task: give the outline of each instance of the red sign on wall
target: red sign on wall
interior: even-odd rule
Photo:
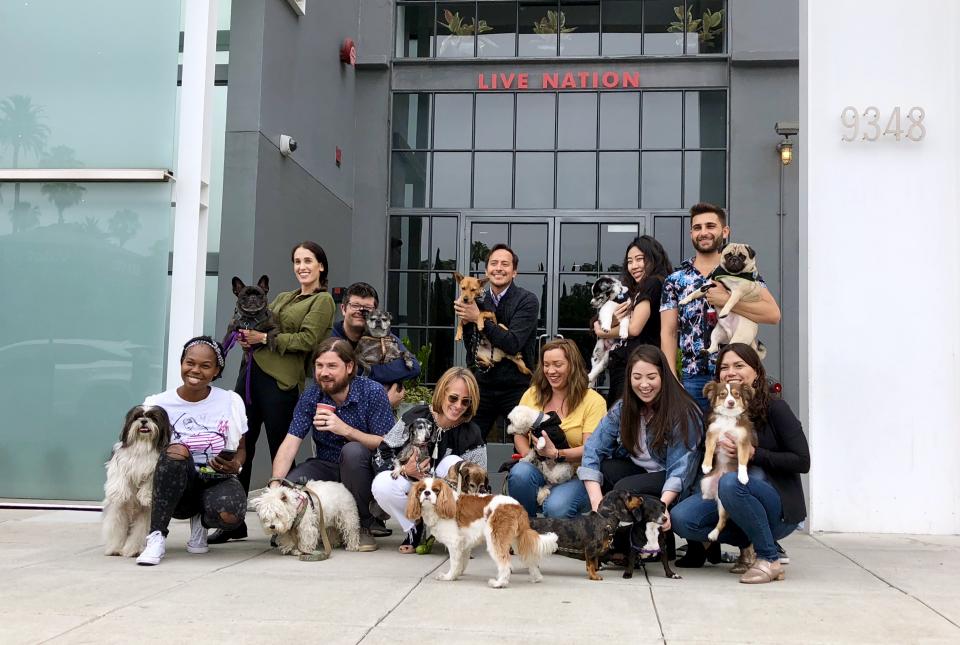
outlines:
[[[508,72],[481,73],[478,75],[477,90],[516,90],[539,89],[616,89],[639,88],[639,72],[607,71],[544,72],[539,74]]]

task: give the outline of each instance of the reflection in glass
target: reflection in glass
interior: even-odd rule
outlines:
[[[518,285],[534,294],[537,298],[540,305],[540,316],[538,322],[538,327],[543,327],[546,323],[547,281],[547,277],[542,274],[518,274],[515,281]],[[532,370],[534,366],[529,366]],[[523,262],[521,257],[521,263]]]
[[[698,37],[697,41],[698,47],[697,51],[691,51],[689,40],[687,53],[698,53],[703,54],[720,53],[724,51],[726,24],[723,0],[689,0],[689,15],[697,26]],[[687,29],[691,32],[695,29]]]
[[[508,225],[504,223],[473,222],[471,232],[470,265],[470,272],[485,273],[486,260],[491,248],[499,243],[508,243]]]
[[[596,204],[596,152],[557,153],[557,208],[573,208],[594,209]]]
[[[644,0],[644,55],[683,55],[684,34],[687,27],[682,19],[683,13],[683,3],[676,0]],[[697,37],[696,32],[686,35],[688,41],[695,45]],[[695,47],[688,47],[688,53],[696,53]]]
[[[559,295],[557,306],[557,319],[559,328],[586,328],[594,312],[590,304],[592,296],[592,286],[598,275],[564,275],[560,276]]]
[[[600,223],[600,271],[616,274],[622,270],[627,246],[633,239],[639,235],[639,223],[617,222],[615,223]]]
[[[596,339],[589,330],[577,331],[569,329],[558,329],[558,333],[562,334],[566,338],[574,341],[584,359],[586,365],[589,367],[592,360],[590,360]],[[603,385],[606,374],[605,370],[601,375],[597,382],[598,386]],[[579,327],[584,328],[589,326],[589,318],[580,322]]]
[[[682,140],[682,92],[644,92],[642,98],[642,133],[644,149],[663,148],[680,148]]]
[[[516,157],[515,190],[515,208],[552,208],[554,202],[553,198],[554,178],[554,153],[527,153],[517,152]]]
[[[564,26],[560,30],[560,56],[596,56],[599,52],[599,26],[600,8],[598,2],[560,0],[560,21]]]
[[[639,55],[642,51],[642,24],[643,0],[604,0],[602,4],[602,18],[603,26],[602,47],[604,56],[631,55]]]
[[[403,4],[397,6],[397,18],[396,57],[401,58],[413,58],[428,57],[432,56],[431,47],[432,39],[434,32],[434,4]]]
[[[548,237],[548,225],[544,223],[529,224],[525,223],[511,225],[509,244],[519,258],[519,271],[534,272],[546,272],[548,247],[547,243]]]
[[[726,154],[722,151],[707,151],[697,152],[689,151],[684,153],[684,206],[688,207],[698,202],[703,201],[723,206],[726,202]]]
[[[433,249],[431,261],[433,270],[456,270],[458,224],[456,217],[433,217],[432,222],[432,245]]]
[[[389,269],[417,269],[422,270],[428,268],[428,219],[420,217],[391,217],[390,222],[390,250]]]
[[[426,93],[416,94],[395,93],[393,99],[393,115],[392,124],[393,132],[392,145],[394,149],[429,149],[430,113],[430,95]]]
[[[481,32],[478,36],[477,57],[514,57],[516,48],[516,29],[517,23],[516,4],[508,2],[480,2],[478,6],[479,21],[481,26]],[[489,31],[483,30],[484,25]]]
[[[517,149],[554,149],[555,133],[555,107],[556,95],[552,93],[517,94],[517,124],[516,143]]]
[[[504,93],[484,94],[478,93],[476,97],[476,116],[475,129],[476,149],[487,150],[491,149],[510,150],[513,146],[513,125],[514,99],[513,94]]]
[[[430,306],[429,325],[454,325],[453,303],[456,291],[453,274],[448,273],[431,274],[430,297]]]
[[[435,383],[446,370],[454,364],[454,329],[430,329],[427,333],[427,339],[431,346],[431,351],[426,370],[426,378],[428,383]]]
[[[606,92],[600,94],[600,149],[635,149],[639,148],[640,132],[640,92]]]
[[[427,298],[427,273],[390,272],[388,276],[388,292],[387,301],[391,303],[392,311],[396,316],[394,323],[399,324],[419,325],[426,324]]]
[[[557,55],[558,39],[558,29],[569,29],[561,15],[558,11],[557,1],[551,2],[521,2],[518,9],[519,22],[518,26],[519,38],[518,44],[519,56],[524,57],[552,57]]]
[[[478,26],[474,12],[476,6],[472,3],[440,3],[437,8],[437,36],[436,57],[441,58],[470,58],[474,56],[475,36]]]
[[[642,152],[641,157],[641,208],[676,208],[681,206],[680,188],[681,184],[681,152]]]
[[[434,126],[434,149],[470,149],[472,141],[473,96],[469,94],[449,94],[439,93],[434,96],[435,121]]]
[[[598,271],[597,265],[598,259],[597,251],[598,247],[598,225],[593,223],[585,224],[574,224],[566,223],[561,225],[560,264],[560,271],[581,272],[594,272]]]
[[[591,93],[559,93],[558,120],[558,149],[592,149],[596,148],[597,120],[597,94]]]
[[[432,198],[432,207],[470,207],[471,158],[471,153],[467,152],[450,153],[446,152],[435,152],[434,157],[434,164]]]
[[[639,155],[635,152],[600,152],[599,157],[599,208],[637,208],[639,203]]]
[[[408,208],[425,207],[428,183],[429,153],[425,152],[411,152],[396,152],[392,153],[391,178],[391,206]]]
[[[726,144],[727,119],[726,114],[726,93],[722,91],[687,91],[685,95],[685,121],[684,125],[685,139],[685,148],[724,148]]]
[[[512,204],[513,153],[507,152],[497,152],[489,153],[479,152],[475,154],[474,167],[474,208],[510,208]]]

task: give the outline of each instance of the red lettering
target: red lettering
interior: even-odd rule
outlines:
[[[542,85],[543,89],[556,89],[558,86],[558,73],[543,73],[542,80]]]
[[[510,73],[509,75],[502,73],[500,75],[503,89],[510,89],[516,76],[516,73]]]
[[[627,88],[628,87],[639,88],[639,72],[625,72],[622,76],[623,81],[622,83],[622,87]]]
[[[528,73],[521,73],[518,77],[518,86],[517,84],[518,89],[528,89]]]
[[[604,88],[613,88],[617,87],[619,79],[617,73],[613,72],[604,72],[602,78],[602,83]]]
[[[579,71],[580,88],[586,88],[588,83],[589,76],[589,72],[581,71],[580,73]]]
[[[572,73],[569,72],[564,75],[563,80],[561,84],[562,89],[572,88],[576,88],[576,82]]]
[[[485,79],[485,75],[481,72],[478,77],[478,90],[487,90],[491,88],[486,84]]]
[[[598,80],[598,74],[599,73],[595,72],[592,75],[592,88],[597,88],[599,87]]]

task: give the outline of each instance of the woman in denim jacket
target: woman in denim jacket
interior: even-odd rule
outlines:
[[[586,442],[578,476],[584,482],[593,510],[597,509],[605,491],[616,489],[657,496],[669,507],[688,493],[696,479],[699,462],[698,450],[703,432],[702,415],[696,403],[673,376],[668,361],[659,348],[651,345],[640,345],[629,357],[626,367],[627,387],[621,400],[614,405]],[[670,530],[669,511],[664,530]]]

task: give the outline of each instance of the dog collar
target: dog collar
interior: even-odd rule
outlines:
[[[532,425],[534,429],[540,428],[539,427],[545,417],[545,413],[543,411],[539,411],[537,417]]]
[[[707,277],[714,279],[727,276],[731,277],[735,277],[750,281],[758,281],[758,276],[756,272],[735,274],[727,271],[721,266],[719,266]]]

